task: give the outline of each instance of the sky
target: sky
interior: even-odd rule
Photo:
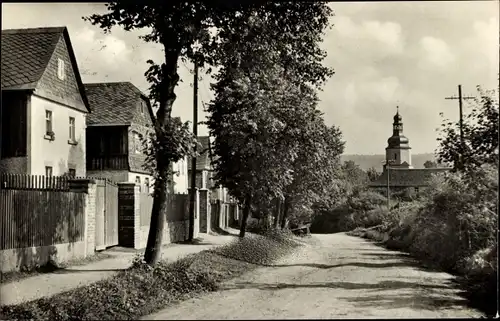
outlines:
[[[324,63],[336,71],[320,93],[319,109],[324,112],[325,123],[339,127],[346,142],[345,154],[383,154],[389,137],[392,133],[392,119],[398,106],[403,119],[404,133],[409,139],[413,154],[433,152],[437,146],[437,129],[441,122],[440,113],[452,120],[458,120],[458,101],[444,99],[458,94],[457,85],[461,83],[463,95],[476,95],[476,85],[488,89],[498,89],[499,67],[499,1],[451,1],[401,2],[329,2],[335,14],[331,19],[332,27],[326,31],[321,47],[329,53]],[[96,26],[82,20],[82,16],[106,12],[104,5],[97,3],[2,3],[2,29],[67,26],[84,83],[129,81],[145,92],[149,86],[144,76],[148,58],[160,62],[162,57],[161,46],[142,42],[138,36],[147,32],[143,30],[127,32],[115,26],[110,34],[105,34]],[[182,81],[176,89],[177,98],[173,110],[173,116],[180,116],[183,121],[192,121],[193,111],[192,65],[180,63],[179,74]],[[199,83],[199,120],[207,116],[202,107],[213,98],[209,85],[213,80],[201,72],[202,78]],[[198,127],[198,135],[208,135],[208,129],[203,125]],[[468,102],[464,102],[465,114],[470,107]]]

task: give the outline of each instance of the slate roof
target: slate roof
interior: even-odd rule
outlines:
[[[200,136],[197,138],[198,142],[203,146],[197,148],[199,153],[200,151],[200,155],[196,159],[196,170],[211,170],[211,165],[210,154],[211,156],[210,141],[209,136]],[[191,170],[192,166],[191,165],[191,158],[188,163],[188,170]]]
[[[445,172],[450,170],[450,168],[431,168],[427,169],[390,169],[389,178],[389,186],[408,187],[423,187],[428,186],[431,178],[432,174]],[[387,171],[384,171],[378,179],[370,183],[369,186],[374,187],[387,187]]]
[[[89,100],[91,111],[87,118],[87,125],[130,125],[136,112],[138,100],[144,97],[148,101],[146,96],[135,86],[129,82],[110,82],[106,83],[92,83],[84,84],[87,95]]]
[[[47,66],[59,40],[63,36],[66,42],[69,54],[83,101],[88,110],[88,101],[84,90],[73,49],[70,40],[68,31],[66,27],[49,27],[45,28],[8,29],[2,30],[1,41],[1,86],[2,90],[21,90],[34,89],[41,78]]]

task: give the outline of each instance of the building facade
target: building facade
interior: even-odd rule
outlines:
[[[85,160],[86,150],[86,117],[90,110],[67,29],[62,26],[52,28],[41,28],[2,30],[2,71],[1,75],[2,91],[2,104],[0,108],[1,129],[0,134],[0,171],[12,173],[50,176],[55,175],[86,176]]]

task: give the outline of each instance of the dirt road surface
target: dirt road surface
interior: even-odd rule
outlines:
[[[301,248],[295,253],[285,258],[272,267],[263,267],[224,284],[222,290],[185,301],[142,319],[261,319],[310,318],[468,318],[481,317],[481,313],[465,306],[466,301],[457,295],[459,291],[449,283],[452,278],[449,274],[429,271],[422,268],[413,260],[402,253],[386,250],[368,241],[342,234],[313,235],[310,244]]]

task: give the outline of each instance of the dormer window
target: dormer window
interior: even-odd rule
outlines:
[[[60,80],[64,80],[65,78],[65,64],[63,60],[59,58],[58,59],[58,77]]]

